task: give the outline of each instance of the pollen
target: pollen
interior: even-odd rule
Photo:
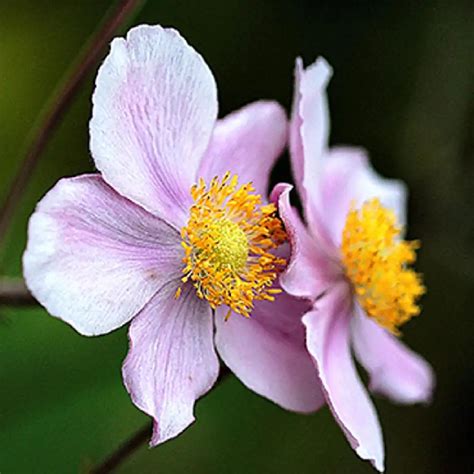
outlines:
[[[191,281],[195,287],[198,297],[207,300],[213,309],[224,304],[230,310],[249,318],[255,300],[273,300],[279,289],[272,288],[275,279],[286,263],[284,259],[278,257],[272,252],[287,239],[281,221],[276,215],[276,207],[272,204],[263,205],[261,196],[256,193],[251,183],[239,185],[237,176],[228,172],[220,179],[215,176],[208,185],[201,178],[198,184],[191,188],[191,195],[194,200],[187,225],[181,229],[182,243],[185,254],[183,258],[184,265],[182,283]],[[179,297],[179,289],[175,297]]]
[[[406,241],[401,238],[402,229],[397,226],[395,214],[383,206],[377,198],[364,203],[359,210],[352,208],[347,216],[342,238],[342,258],[345,268],[346,275],[351,282],[358,301],[369,317],[373,318],[377,323],[396,335],[400,334],[399,327],[413,317],[418,315],[420,311],[417,301],[426,291],[420,275],[410,267],[416,260],[416,251],[420,245],[418,241]]]

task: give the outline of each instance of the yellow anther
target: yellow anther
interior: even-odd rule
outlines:
[[[421,311],[416,301],[427,291],[422,283],[421,275],[407,266],[416,261],[416,249],[420,247],[418,241],[408,242],[400,238],[401,229],[396,225],[396,218],[393,212],[383,207],[378,199],[373,199],[363,204],[360,210],[351,209],[347,216],[343,234],[341,250],[346,273],[351,282],[360,304],[369,316],[394,334],[399,335],[399,327]]]
[[[238,186],[238,177],[227,172],[220,181],[216,176],[211,181],[208,187],[202,179],[190,190],[194,203],[190,210],[190,216],[187,224],[181,231],[184,254],[183,282],[192,281],[200,298],[207,300],[212,308],[227,304],[229,308],[228,316],[231,310],[248,318],[253,307],[254,300],[267,300],[280,291],[271,287],[274,281],[286,261],[270,252],[286,240],[286,236],[273,204],[262,205],[260,195],[253,194],[254,190],[250,183]]]

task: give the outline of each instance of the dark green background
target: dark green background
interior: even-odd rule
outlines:
[[[333,143],[362,145],[369,149],[375,167],[384,175],[404,179],[410,187],[410,235],[423,241],[418,269],[424,273],[428,288],[422,316],[405,327],[404,340],[433,363],[439,381],[431,407],[399,407],[379,398],[375,400],[385,435],[388,473],[469,473],[473,472],[474,364],[472,294],[474,278],[473,225],[473,38],[474,10],[470,1],[355,2],[277,1],[149,1],[132,24],[147,22],[175,26],[203,56],[217,77],[222,115],[259,97],[276,99],[290,108],[294,57],[302,54],[307,64],[322,53],[336,70],[330,88]],[[0,473],[74,473],[103,457],[148,419],[132,405],[121,381],[120,367],[127,350],[126,329],[98,338],[84,338],[42,310],[0,309]],[[247,390],[232,377],[197,405],[197,422],[180,437],[153,450],[143,448],[119,470],[124,473],[370,473],[373,469],[355,456],[326,408],[310,417],[288,413]],[[21,158],[29,129],[59,80],[111,4],[107,1],[0,0],[0,199],[4,198]],[[7,275],[19,275],[27,218],[38,199],[61,177],[91,171],[94,167],[88,151],[88,123],[94,71],[49,145],[20,204],[6,244],[0,251],[0,270]],[[275,179],[290,179],[284,162],[276,170]]]

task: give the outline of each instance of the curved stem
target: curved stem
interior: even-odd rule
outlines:
[[[0,280],[0,305],[11,306],[33,306],[39,304],[31,294],[22,280],[16,279],[4,278]]]
[[[90,474],[106,474],[111,472],[117,467],[124,462],[151,437],[153,426],[152,422],[147,422],[144,426],[137,431],[108,456],[103,462],[91,468],[88,472]],[[0,306],[5,305],[10,306],[30,306],[39,304],[30,293],[23,281],[18,279],[2,278],[0,281]],[[223,382],[231,373],[227,366],[222,366],[220,373],[214,388]]]
[[[152,435],[153,423],[149,422],[141,428],[122,444],[107,458],[100,464],[90,470],[89,469],[89,474],[105,474],[111,472],[123,462],[149,439]]]
[[[114,451],[101,463],[95,466],[88,471],[88,474],[106,474],[110,473],[129,458],[134,452],[148,441],[152,435],[153,423],[149,422],[137,431],[127,440],[123,443]],[[227,367],[223,366],[214,388],[223,382],[231,373]]]
[[[69,72],[61,83],[58,89],[53,95],[53,99],[47,104],[31,134],[32,138],[26,152],[25,157],[12,183],[11,188],[0,211],[0,243],[3,241],[16,207],[38,162],[40,156],[53,132],[57,127],[90,71],[94,68],[102,56],[104,49],[117,31],[138,9],[144,2],[144,0],[120,0],[112,12],[108,14],[102,24],[89,42],[88,42]]]

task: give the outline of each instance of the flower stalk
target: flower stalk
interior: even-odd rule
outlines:
[[[0,306],[33,306],[39,304],[35,298],[31,294],[22,279],[2,278],[0,281]]]
[[[83,83],[102,57],[104,50],[112,38],[122,26],[128,22],[144,3],[144,0],[120,0],[111,12],[107,12],[105,19],[81,52],[71,68],[52,95],[52,99],[46,104],[30,134],[24,159],[11,185],[10,191],[7,195],[5,201],[0,209],[0,244],[3,242],[16,208],[38,163],[40,157],[53,133],[69,108]]]
[[[106,474],[112,472],[148,440],[151,436],[153,428],[152,421],[148,422],[122,444],[101,463],[89,470],[89,474]]]
[[[114,450],[103,462],[89,469],[88,474],[107,474],[114,471],[119,466],[123,463],[151,438],[153,427],[153,422],[148,422]],[[222,383],[231,374],[230,370],[225,367],[222,367],[216,386]]]

